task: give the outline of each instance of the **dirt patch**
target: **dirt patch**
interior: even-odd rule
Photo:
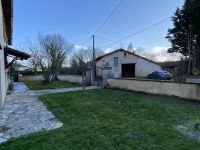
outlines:
[[[5,126],[0,126],[0,133],[2,133],[8,130],[9,128]]]

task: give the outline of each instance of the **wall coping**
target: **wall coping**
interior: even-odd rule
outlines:
[[[80,77],[82,75],[64,75],[60,74],[57,76],[75,76]],[[21,75],[24,76],[43,76],[43,74],[37,74],[35,75]]]
[[[70,76],[79,77],[83,77],[80,75],[66,75],[60,74],[57,76]]]
[[[200,85],[200,83],[186,82],[177,82],[166,80],[161,80],[149,79],[135,78],[107,78],[109,79],[124,80],[129,80],[142,81],[153,82],[168,83],[184,84],[189,84]]]

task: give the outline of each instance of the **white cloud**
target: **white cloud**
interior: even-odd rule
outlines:
[[[75,47],[74,45],[75,49],[89,49],[85,46],[81,45],[75,45]]]
[[[156,46],[154,47],[150,50],[148,50],[136,49],[136,54],[140,55],[147,58],[157,62],[172,61],[176,61],[181,60],[179,59],[183,57],[183,55],[181,54],[176,52],[172,53],[168,53],[168,47]]]
[[[112,48],[107,48],[105,51],[105,53],[109,53],[115,50]]]
[[[168,47],[156,46],[152,48],[151,53],[166,53],[168,49]]]

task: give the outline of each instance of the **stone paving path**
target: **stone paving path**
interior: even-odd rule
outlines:
[[[37,96],[45,94],[64,92],[81,90],[81,87],[69,88],[56,89],[46,90],[37,90],[39,91],[28,90],[27,86],[23,83],[15,83],[14,86],[13,92],[9,95],[7,96],[5,104],[3,110],[0,110],[0,143],[2,143],[12,138],[21,137],[19,136],[27,135],[34,132],[39,132],[39,131],[55,129],[61,127],[63,124],[57,119],[55,117],[46,107],[42,102],[38,100]],[[96,87],[88,87],[85,89],[96,89]]]
[[[65,88],[57,89],[43,90],[30,90],[26,92],[30,95],[37,96],[47,94],[59,93],[66,92],[74,91],[78,91],[82,90],[82,87],[74,87],[70,88]],[[84,88],[87,90],[94,89],[100,89],[100,88],[95,86],[92,86]]]

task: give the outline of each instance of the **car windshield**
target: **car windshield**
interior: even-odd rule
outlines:
[[[165,71],[158,71],[159,73],[164,74],[169,74],[169,72]]]

